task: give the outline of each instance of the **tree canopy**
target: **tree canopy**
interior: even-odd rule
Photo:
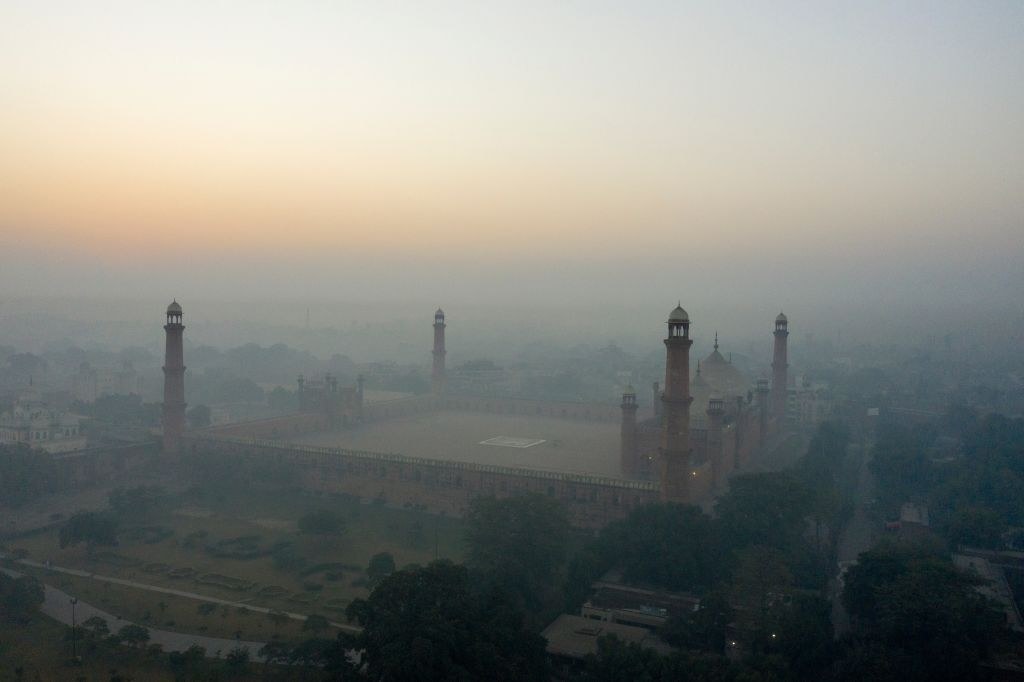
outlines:
[[[864,553],[847,573],[843,595],[844,604],[856,621],[858,635],[869,643],[859,642],[848,655],[850,674],[864,674],[865,670],[892,669],[893,679],[922,680],[954,680],[977,679],[977,666],[1004,631],[1005,617],[976,589],[981,581],[976,577],[959,571],[946,559],[892,547],[880,547]],[[884,664],[871,657],[885,657]]]
[[[387,576],[367,599],[353,600],[345,614],[364,628],[355,638],[354,646],[364,652],[370,678],[399,682],[418,680],[547,680],[544,638],[523,628],[522,615],[499,590],[487,588],[482,591],[474,588],[466,568],[446,561],[436,561],[425,567],[411,566]]]
[[[88,549],[98,545],[113,546],[117,545],[118,520],[111,512],[77,512],[61,526],[59,534],[60,547],[63,548],[85,543]]]
[[[711,519],[697,507],[678,504],[650,504],[635,509],[626,520],[611,523],[602,530],[598,541],[604,546],[603,552],[617,557],[626,581],[651,584],[674,590],[689,590],[711,586],[720,576],[721,550],[713,531]]]
[[[564,506],[555,500],[535,493],[503,499],[483,497],[472,500],[466,519],[467,567],[483,579],[518,597],[528,606],[537,606],[542,594],[551,588],[556,572],[564,562],[569,531],[569,523]]]
[[[322,509],[318,509],[310,512],[300,517],[297,524],[300,530],[306,533],[329,535],[341,535],[345,529],[345,519],[338,513],[330,510]]]

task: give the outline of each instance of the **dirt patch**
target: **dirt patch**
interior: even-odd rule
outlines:
[[[270,530],[290,531],[295,529],[295,524],[286,520],[270,518],[263,518],[259,519],[254,519],[251,521],[255,524]]]
[[[215,513],[206,509],[195,507],[184,507],[174,510],[173,514],[193,518],[211,518]]]

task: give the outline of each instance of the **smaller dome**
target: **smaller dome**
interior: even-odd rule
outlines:
[[[169,315],[174,314],[178,315],[182,314],[182,309],[181,305],[177,303],[176,298],[167,308],[167,314]]]
[[[784,314],[784,313],[780,312],[775,321],[778,323],[779,322],[788,322],[787,318]]]
[[[677,307],[672,311],[668,320],[668,323],[689,322],[688,313],[678,304]]]

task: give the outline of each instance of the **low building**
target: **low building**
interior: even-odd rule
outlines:
[[[78,372],[72,376],[72,390],[75,400],[85,403],[92,403],[100,397],[107,395],[113,395],[142,394],[143,386],[142,378],[134,368],[130,362],[124,362],[120,368],[95,368],[86,362],[80,364]]]
[[[52,409],[39,397],[37,390],[31,389],[15,402],[11,410],[0,414],[0,444],[23,443],[50,453],[61,453],[84,449],[86,445],[86,438],[80,431],[80,417],[62,410]]]
[[[662,627],[671,616],[694,611],[699,608],[700,600],[693,595],[663,591],[658,591],[608,582],[595,582],[593,586],[594,592],[581,608],[581,615],[589,619],[655,629]]]
[[[954,554],[952,558],[954,565],[962,571],[975,575],[985,582],[977,587],[979,593],[999,604],[1005,615],[1007,627],[1016,632],[1024,632],[1024,622],[1018,609],[1002,567],[993,564],[988,558],[977,556],[975,551],[969,554]]]
[[[598,639],[603,636],[613,635],[625,643],[635,643],[663,655],[670,653],[673,649],[649,629],[640,627],[611,622],[598,622],[586,617],[567,614],[562,614],[544,629],[542,635],[548,642],[546,649],[554,664],[555,674],[559,676],[565,676],[582,666],[587,656],[598,653]]]

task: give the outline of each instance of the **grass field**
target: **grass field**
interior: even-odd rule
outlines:
[[[159,682],[175,680],[163,657],[151,658],[144,653],[126,648],[111,652],[91,653],[82,648],[82,665],[72,666],[70,646],[64,641],[65,627],[42,615],[37,615],[27,624],[11,624],[0,621],[0,682],[32,681],[53,682],[75,681],[81,679],[91,682],[107,682],[111,677],[111,671],[116,670],[124,676],[137,680]]]
[[[416,511],[361,504],[350,499],[297,493],[271,495],[241,491],[227,491],[213,495],[197,496],[157,510],[140,519],[123,522],[119,547],[96,548],[90,557],[83,546],[61,549],[56,529],[8,543],[9,550],[24,549],[33,560],[99,574],[278,610],[306,614],[317,613],[344,622],[343,609],[352,599],[368,595],[364,570],[373,554],[383,551],[391,552],[398,566],[428,562],[436,556],[458,560],[462,557],[462,520],[428,515]],[[116,615],[150,627],[229,638],[236,637],[264,641],[276,637],[291,641],[309,636],[295,620],[277,626],[265,615],[222,606],[200,612],[201,601],[37,569],[32,572],[48,583]],[[243,559],[214,556],[208,547],[233,538],[246,538],[246,546],[264,550],[282,542],[293,542],[294,554],[305,561],[304,567],[280,568],[271,556]],[[297,531],[297,519],[313,509],[330,509],[342,515],[348,527],[341,536],[309,535]],[[159,527],[162,532],[132,533],[132,527]],[[191,574],[173,578],[172,569]],[[237,583],[241,589],[230,589],[229,583]]]

